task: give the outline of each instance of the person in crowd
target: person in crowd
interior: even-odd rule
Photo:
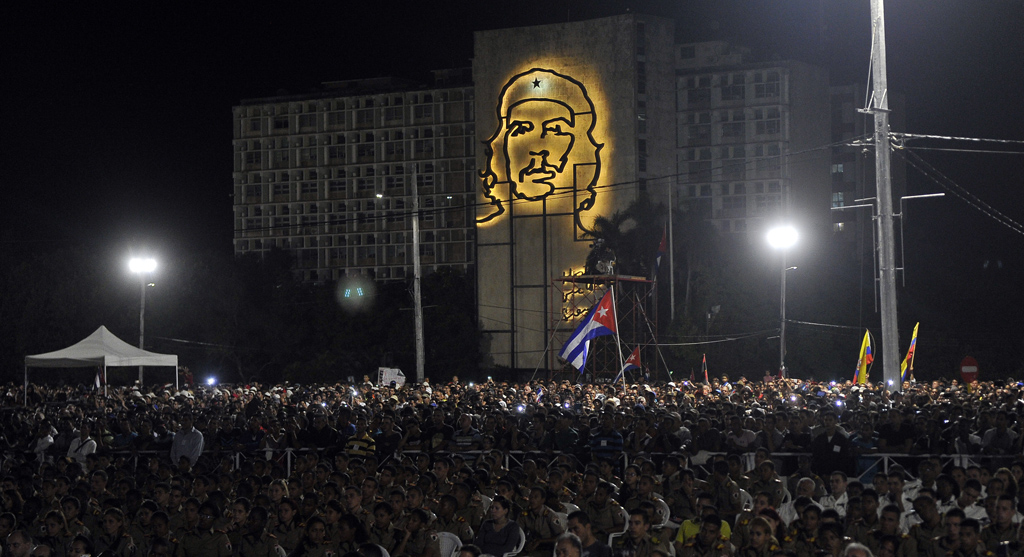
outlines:
[[[489,518],[482,523],[479,531],[475,534],[474,543],[485,554],[500,556],[511,552],[518,547],[525,534],[520,526],[510,517],[511,503],[507,498],[499,495],[493,499],[489,508]]]

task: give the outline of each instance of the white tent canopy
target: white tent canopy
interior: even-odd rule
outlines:
[[[81,341],[63,349],[48,353],[26,356],[25,361],[25,381],[27,393],[28,367],[60,368],[79,367],[104,367],[104,383],[106,378],[106,368],[122,366],[171,366],[178,368],[178,355],[157,354],[132,346],[114,335],[105,326],[100,326],[96,331]]]

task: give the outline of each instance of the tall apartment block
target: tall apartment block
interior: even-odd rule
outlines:
[[[680,187],[680,203],[713,223],[722,234],[746,235],[750,241],[762,241],[762,229],[784,219],[805,231],[803,237],[822,236],[831,231],[829,162],[831,142],[828,71],[799,61],[750,61],[750,51],[721,41],[676,45],[677,113],[677,182]]]
[[[233,109],[234,252],[263,254],[276,247],[295,256],[295,269],[303,280],[315,282],[336,280],[346,275],[358,274],[384,281],[412,276],[412,176],[416,176],[422,210],[420,256],[426,272],[442,267],[469,268],[473,264],[475,233],[473,204],[478,183],[475,164],[474,90],[468,70],[434,71],[434,82],[428,86],[390,78],[325,83],[321,90],[311,94],[246,100]]]

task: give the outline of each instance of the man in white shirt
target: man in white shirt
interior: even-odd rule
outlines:
[[[178,466],[182,457],[187,458],[191,466],[195,466],[196,462],[202,453],[204,445],[204,438],[202,433],[194,428],[194,422],[192,414],[185,414],[181,420],[181,428],[174,436],[170,453],[171,460],[173,465]]]
[[[847,474],[841,471],[835,471],[830,476],[830,494],[820,499],[818,504],[824,509],[835,509],[839,514],[841,518],[845,518],[847,513],[848,497],[847,488],[848,482],[848,478]]]
[[[975,479],[968,479],[965,483],[957,502],[958,507],[964,511],[966,518],[977,520],[981,523],[986,524],[990,522],[987,512],[983,505],[979,505],[978,502],[981,496],[982,487],[979,481]]]
[[[799,517],[795,507],[796,498],[805,497],[813,501],[815,487],[815,483],[813,479],[804,477],[797,484],[796,492],[793,496],[792,500],[786,503],[782,504],[778,510],[780,516],[788,525]]]
[[[79,432],[79,437],[72,440],[66,455],[74,460],[84,467],[86,464],[86,457],[96,451],[97,445],[96,441],[90,437],[90,427],[88,423],[84,422],[80,425]]]
[[[40,423],[38,431],[38,435],[32,449],[38,461],[42,463],[45,459],[45,452],[54,443],[52,427],[46,423]]]

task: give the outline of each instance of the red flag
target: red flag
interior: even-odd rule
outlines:
[[[706,352],[703,356],[702,368],[704,373],[704,380],[706,384],[709,384],[708,373],[707,365],[706,360]]]

